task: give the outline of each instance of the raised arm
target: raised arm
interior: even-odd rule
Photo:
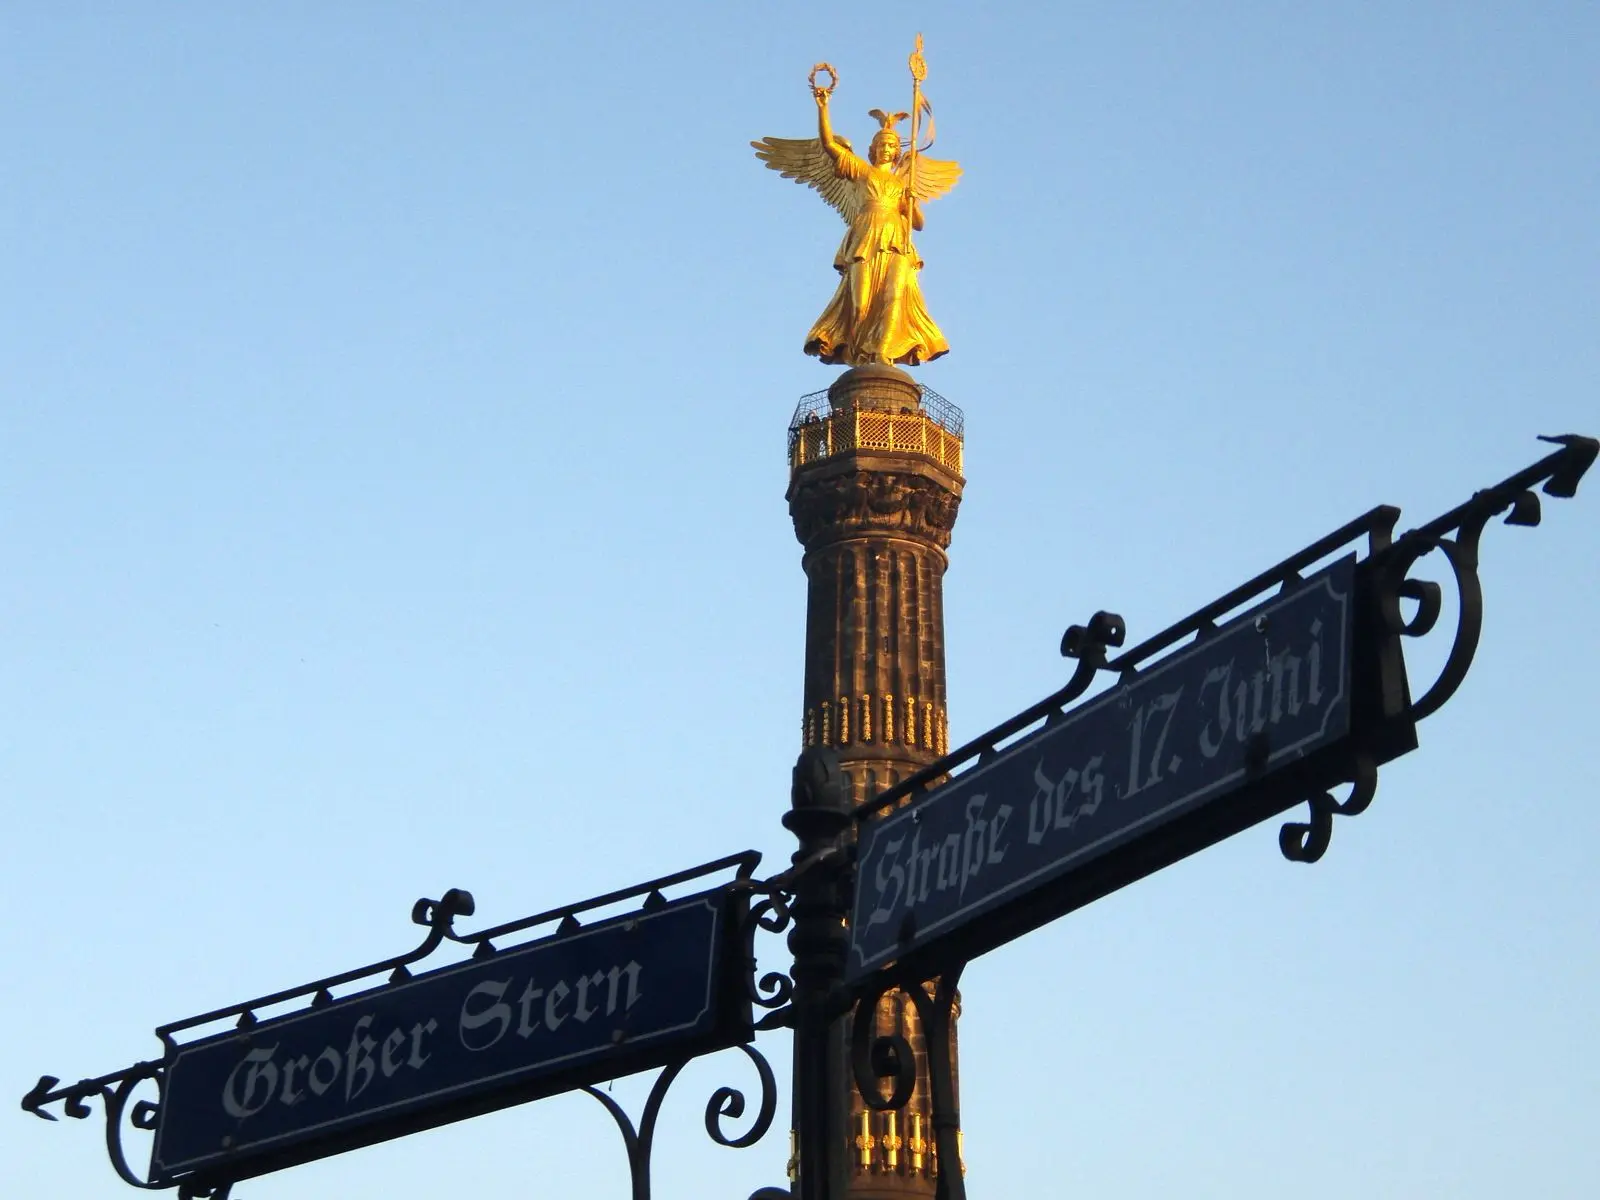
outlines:
[[[842,156],[846,153],[845,148],[839,144],[832,130],[829,109],[829,97],[827,91],[820,88],[813,88],[813,93],[818,109],[818,134],[820,145],[833,161],[836,167],[840,165]]]

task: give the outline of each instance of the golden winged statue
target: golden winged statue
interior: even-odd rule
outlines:
[[[911,235],[924,227],[922,204],[948,192],[962,174],[958,163],[921,157],[914,132],[908,151],[894,126],[911,114],[873,109],[870,113],[879,123],[865,162],[854,153],[849,142],[833,133],[829,110],[830,87],[816,87],[814,71],[812,90],[818,109],[818,137],[803,139],[767,137],[751,143],[759,159],[785,177],[813,187],[841,215],[848,228],[833,261],[841,279],[833,297],[808,334],[803,350],[830,364],[894,363],[918,366],[948,352],[948,342],[925,308],[917,275],[922,265]],[[917,114],[923,103],[917,94],[912,107]]]

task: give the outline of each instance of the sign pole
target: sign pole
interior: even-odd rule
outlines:
[[[794,926],[787,941],[794,958],[794,1124],[797,1140],[797,1200],[834,1200],[845,1195],[847,1130],[845,1029],[840,1001],[848,934],[845,924],[850,884],[842,837],[851,824],[851,795],[836,752],[823,746],[803,750],[794,770],[790,812],[782,820],[800,843],[794,856],[795,898],[792,907]]]

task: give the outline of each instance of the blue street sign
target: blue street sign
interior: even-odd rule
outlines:
[[[850,929],[849,978],[857,980],[913,956],[932,975],[945,963],[985,951],[1303,798],[1292,791],[1260,800],[1271,780],[1346,737],[1351,728],[1355,566],[1353,556],[1283,592],[918,800],[860,826],[858,868]],[[1223,815],[1231,799],[1248,793],[1254,802],[1247,812]]]
[[[741,956],[735,944],[741,899],[719,890],[334,1001],[327,1005],[179,1047],[169,1064],[157,1117],[151,1175],[157,1184],[188,1176],[237,1179],[748,1040],[752,1034]]]

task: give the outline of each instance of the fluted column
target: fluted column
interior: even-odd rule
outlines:
[[[809,585],[801,735],[802,745],[835,747],[858,804],[935,760],[949,749],[942,595],[948,548],[964,482],[960,474],[960,434],[935,421],[923,408],[921,390],[910,376],[892,367],[870,366],[848,370],[829,390],[827,411],[791,428],[792,477],[787,496]],[[934,1154],[925,1044],[915,1008],[896,991],[879,1002],[875,1023],[880,1033],[898,1032],[912,1045],[919,1079],[906,1108],[883,1113],[867,1112],[850,1086],[850,1196],[864,1200],[933,1195],[939,1164]]]

